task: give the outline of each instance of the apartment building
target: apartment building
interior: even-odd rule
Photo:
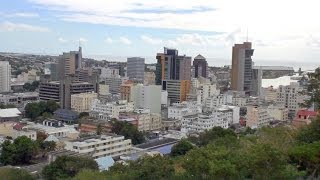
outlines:
[[[269,115],[275,120],[286,121],[288,121],[289,110],[287,108],[279,106],[270,105],[267,110]]]
[[[246,126],[252,128],[259,128],[263,126],[269,125],[270,121],[274,120],[273,119],[269,114],[268,112],[268,108],[264,106],[247,106],[247,113]]]
[[[214,112],[209,112],[192,115],[184,116],[181,121],[181,131],[184,132],[188,133],[193,132],[203,132],[203,131],[212,129],[214,127],[221,127],[226,129],[229,127],[228,122],[233,120],[227,119],[231,117],[229,116],[225,113],[218,111],[212,111]]]
[[[85,154],[90,156],[96,159],[97,158],[108,156],[115,157],[120,157],[121,155],[125,155],[130,153],[131,151],[131,139],[124,140],[124,136],[123,136],[112,134],[108,134],[106,135],[96,136],[78,139],[75,140],[65,141],[66,146],[65,147],[66,150],[77,152],[80,154]]]
[[[75,94],[71,95],[71,109],[75,111],[80,113],[83,112],[89,112],[91,108],[92,104],[93,101],[98,98],[98,97],[97,93],[91,92],[87,92],[89,93],[85,93]]]
[[[135,121],[134,123],[132,122],[132,124],[136,125],[139,131],[147,131],[160,130],[162,127],[162,119],[160,114],[156,113],[152,113],[146,111],[144,112],[138,112],[124,113],[120,114],[119,119],[119,120],[124,121]]]
[[[185,102],[187,101],[180,103],[174,103],[173,105],[168,107],[168,118],[171,119],[176,119],[181,120],[183,117],[184,116],[197,114],[202,112],[202,107],[195,102]]]
[[[90,114],[93,114],[95,117],[99,117],[105,119],[109,119],[114,118],[118,119],[119,117],[119,113],[122,112],[132,112],[134,109],[134,105],[132,102],[128,102],[125,100],[114,102],[103,102],[97,99],[92,102],[92,104]]]
[[[304,89],[298,84],[300,83],[296,82],[293,82],[289,84],[291,85],[285,86],[279,86],[277,90],[277,98],[276,103],[280,105],[280,104],[289,109],[289,111],[293,112],[295,114],[298,109],[300,108],[300,104],[304,102],[308,97],[305,96],[299,93]]]

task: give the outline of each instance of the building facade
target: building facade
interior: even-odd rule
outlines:
[[[253,68],[253,64],[251,56],[253,55],[254,49],[253,51],[251,42],[245,42],[242,44],[236,44],[233,46],[232,53],[232,60],[231,81],[231,89],[234,91],[244,91],[249,97],[252,93],[252,84],[253,74],[252,70]]]
[[[267,107],[263,106],[247,106],[247,115],[246,126],[252,128],[260,128],[263,126],[269,125],[270,121],[271,121],[274,119],[269,115]]]
[[[108,156],[115,157],[120,157],[121,155],[125,155],[130,153],[131,151],[131,140],[129,139],[125,140],[123,135],[121,136],[113,134],[107,134],[109,135],[104,135],[88,138],[84,138],[71,141],[67,141],[65,142],[66,146],[65,149],[68,150],[72,151],[77,152],[80,154],[85,154],[90,156],[96,159],[97,158]]]
[[[75,94],[71,95],[71,109],[80,113],[83,112],[89,112],[91,108],[93,100],[97,99],[98,98],[98,94],[93,92],[89,92],[87,93],[83,93]]]
[[[208,68],[208,64],[206,60],[207,59],[203,57],[203,56],[199,54],[199,55],[195,57],[193,62],[194,72],[194,77],[197,78],[201,76],[202,77],[207,78],[208,76],[208,72],[207,74]]]
[[[190,91],[191,81],[191,57],[185,56],[179,56],[177,50],[173,49],[164,48],[164,53],[158,53],[156,57],[157,61],[156,68],[156,85],[162,85],[162,90],[168,90],[168,97],[171,103],[176,102],[180,102],[185,101]]]
[[[144,82],[145,63],[145,59],[144,58],[136,57],[129,57],[131,58],[127,58],[127,77],[128,75],[129,79],[136,80],[142,83]]]
[[[11,75],[11,67],[8,61],[0,61],[0,93],[4,92],[8,92],[12,89],[10,87]]]

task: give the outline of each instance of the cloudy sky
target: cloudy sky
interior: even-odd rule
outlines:
[[[317,20],[320,16],[320,0],[187,0],[57,0],[2,0],[0,8],[0,51],[46,54],[55,54],[76,49],[80,41],[83,47],[85,55],[134,56],[155,56],[156,52],[161,52],[164,46],[177,48],[181,54],[185,54],[193,57],[200,53],[205,57],[226,59],[230,59],[232,44],[241,43],[246,40],[247,29],[255,51],[254,58],[273,61],[292,62],[320,61],[320,24]]]

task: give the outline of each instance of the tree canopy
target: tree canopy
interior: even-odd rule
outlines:
[[[2,148],[0,158],[1,164],[2,162],[5,166],[6,165],[29,164],[31,160],[33,155],[37,152],[38,148],[38,144],[36,142],[25,136],[21,136],[17,138],[12,142],[9,140],[4,141],[3,145],[2,143]]]
[[[320,177],[320,150],[320,139],[319,132],[320,116],[309,125],[302,129],[296,130],[286,126],[260,128],[253,133],[237,135],[232,131],[228,129],[216,128],[203,132],[197,137],[194,136],[188,139],[184,139],[172,148],[172,154],[178,155],[173,157],[163,157],[159,156],[151,157],[145,157],[127,164],[123,164],[117,163],[105,172],[99,172],[85,171],[77,175],[76,179],[84,179],[84,177],[93,177],[93,174],[97,174],[98,179],[192,179],[289,179],[306,178],[315,179]],[[189,147],[189,140],[198,146],[191,149],[184,147]]]
[[[44,167],[42,174],[43,175],[45,179],[51,180],[62,179],[66,179],[71,178],[78,174],[81,171],[86,169],[91,170],[98,170],[98,166],[96,162],[93,159],[84,157],[63,156],[59,156],[55,161]]]
[[[47,117],[51,115],[59,108],[59,104],[58,104],[54,101],[50,100],[46,102],[40,101],[41,102],[28,103],[25,108],[25,113],[26,117],[30,118],[33,120],[41,116],[45,116]]]
[[[111,131],[116,134],[121,135],[123,135],[126,139],[130,139],[132,140],[132,144],[139,144],[144,142],[145,141],[145,137],[143,133],[138,131],[137,127],[127,122],[120,121],[114,120],[112,122],[112,127]]]
[[[0,175],[1,179],[6,180],[34,180],[34,178],[26,171],[21,169],[9,168],[0,168]]]

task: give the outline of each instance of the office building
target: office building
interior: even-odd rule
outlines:
[[[80,154],[85,154],[90,156],[96,159],[101,157],[110,156],[114,158],[119,157],[122,155],[130,154],[131,150],[131,139],[129,139],[125,140],[124,136],[112,134],[108,134],[106,135],[96,136],[92,137],[88,137],[74,140],[66,141],[65,142],[66,146],[65,147],[66,150],[77,152]]]
[[[193,62],[194,72],[194,78],[197,78],[201,76],[202,77],[206,78],[208,77],[208,73],[206,72],[208,72],[207,67],[208,69],[208,64],[206,60],[203,56],[199,54],[199,55],[195,57]]]
[[[9,92],[11,89],[10,90],[11,73],[11,67],[8,61],[0,61],[0,93],[5,92]]]
[[[39,99],[45,101],[49,100],[53,100],[60,103],[60,107],[62,108],[69,109],[71,108],[71,96],[72,94],[76,94],[90,92],[95,92],[95,89],[93,84],[86,82],[72,81],[69,77],[64,81],[60,81],[60,82],[56,81],[46,82],[41,82],[39,86]]]
[[[98,98],[98,94],[93,92],[87,92],[89,93],[85,93],[75,94],[71,95],[71,109],[75,111],[80,113],[83,112],[89,112],[92,105],[93,100],[97,99]]]
[[[46,63],[45,64],[45,75],[50,75],[50,80],[53,81],[58,81],[59,79],[59,64],[57,63],[52,62],[48,62]]]
[[[141,84],[136,84],[138,85],[132,86],[131,91],[131,96],[135,106],[135,109],[149,109],[151,113],[160,113],[161,111],[161,86],[155,85],[153,85],[145,86]]]
[[[102,80],[109,77],[119,77],[119,69],[114,68],[110,67],[106,67],[108,68],[100,68],[100,79]]]
[[[261,68],[257,67],[258,68],[253,68],[252,71],[252,91],[251,96],[259,97],[261,95],[262,87],[262,75],[263,73]]]
[[[164,53],[158,53],[156,57],[157,58],[156,71],[156,85],[162,85],[162,90],[166,90],[168,93],[168,97],[171,103],[176,102],[180,102],[185,101],[190,91],[191,77],[191,57],[185,56],[179,56],[177,50],[173,49],[164,48]]]
[[[27,103],[36,102],[39,100],[39,93],[37,92],[27,92],[23,93],[19,93],[5,94],[0,94],[0,104],[7,105],[13,105],[16,107],[24,107]]]
[[[122,83],[122,79],[119,77],[107,77],[109,78],[105,78],[105,84],[109,86],[109,92],[112,94],[119,94],[120,92],[120,88]]]
[[[132,94],[131,96],[133,84],[132,83],[128,83],[126,84],[122,84],[120,88],[120,98],[121,100],[125,100],[129,102],[132,102]]]
[[[129,57],[131,58],[127,58],[127,75],[129,78],[129,79],[138,81],[142,83],[144,82],[145,63],[145,59],[144,58],[136,57]]]
[[[232,53],[232,60],[231,81],[231,89],[234,91],[244,91],[246,95],[251,96],[253,92],[252,87],[253,73],[252,68],[253,70],[253,64],[251,56],[253,55],[254,49],[252,49],[252,45],[251,42],[245,42],[242,44],[236,44],[233,46]]]
[[[76,72],[75,71],[82,68],[82,49],[80,46],[78,51],[71,51],[67,53],[64,52],[62,55],[59,55],[59,71],[60,79],[64,79],[67,75],[75,75]]]

